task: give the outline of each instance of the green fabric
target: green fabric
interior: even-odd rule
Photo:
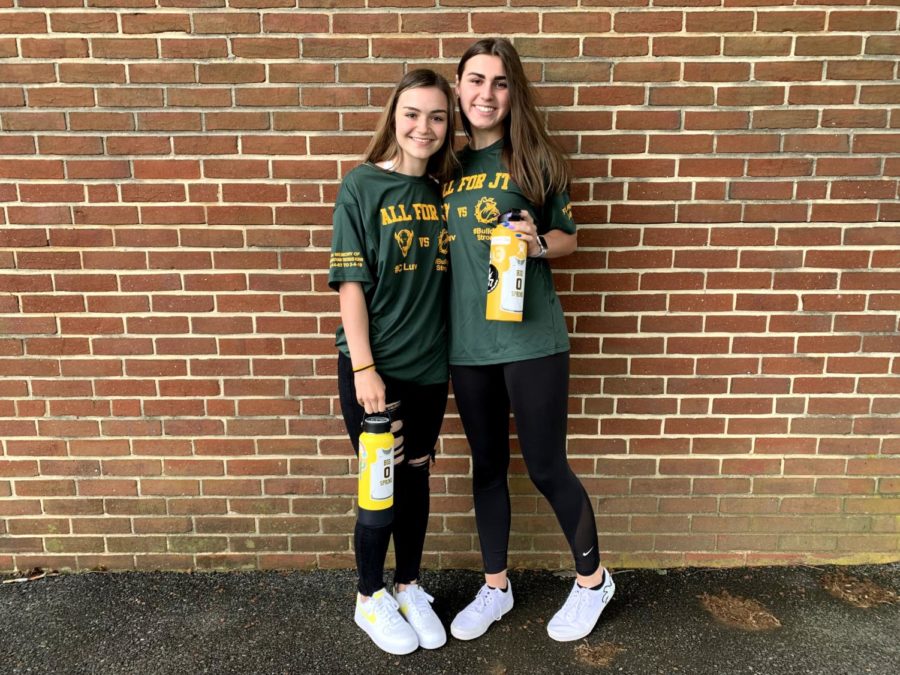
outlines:
[[[451,240],[450,342],[450,363],[456,365],[481,365],[510,362],[551,355],[569,350],[569,341],[562,309],[554,288],[550,266],[545,259],[527,259],[524,309],[522,323],[485,320],[485,313],[489,260],[490,234],[498,216],[514,208],[530,211],[542,235],[552,229],[575,233],[568,193],[552,194],[539,211],[525,197],[509,175],[502,160],[503,140],[477,152],[466,147],[461,154],[462,172],[452,181],[444,185],[444,200]]]
[[[448,235],[442,215],[439,186],[434,180],[389,172],[370,164],[363,164],[353,169],[343,180],[334,209],[332,245],[328,283],[336,290],[343,281],[360,281],[366,296],[369,318],[370,344],[378,371],[397,379],[422,384],[433,384],[447,381],[446,291],[448,272]],[[342,325],[336,333],[336,345],[346,356],[350,354]]]

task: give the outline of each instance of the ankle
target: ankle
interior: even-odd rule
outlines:
[[[505,569],[503,572],[490,574],[485,574],[485,583],[491,588],[505,591],[508,586],[508,581]]]
[[[601,585],[605,580],[607,572],[604,567],[601,566],[596,572],[590,575],[576,575],[576,582],[581,587],[591,589]]]

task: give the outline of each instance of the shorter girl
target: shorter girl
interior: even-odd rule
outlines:
[[[448,397],[448,378],[445,294],[448,271],[448,236],[443,219],[439,181],[448,178],[454,168],[452,91],[446,79],[428,69],[408,72],[391,94],[362,164],[349,172],[343,180],[334,210],[329,285],[339,291],[342,324],[337,331],[339,396],[342,412],[353,448],[357,453],[364,415],[389,410],[395,439],[394,519],[391,526],[373,527],[356,521],[354,543],[359,578],[355,622],[386,652],[405,655],[418,647],[437,648],[446,642],[446,632],[429,604],[433,599],[417,583],[429,513],[429,472]],[[391,534],[396,554],[393,594],[386,590],[382,574]]]

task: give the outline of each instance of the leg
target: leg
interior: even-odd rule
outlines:
[[[508,364],[505,368],[506,383],[513,407],[522,453],[531,478],[539,490],[549,501],[571,548],[577,573],[586,579],[598,574],[602,577],[595,520],[590,501],[581,483],[570,468],[566,456],[566,441],[568,382],[568,352],[547,357]]]
[[[396,427],[394,434],[402,449],[402,461],[395,465],[393,530],[396,561],[394,596],[405,619],[415,632],[420,646],[427,649],[437,648],[446,643],[446,631],[431,607],[432,597],[425,592],[418,583],[422,555],[428,522],[430,497],[429,472],[442,422],[448,394],[448,383],[424,386],[404,383],[399,404],[394,417]]]
[[[506,584],[507,552],[510,526],[510,501],[507,480],[509,461],[509,403],[501,366],[451,366],[451,376],[457,405],[472,454],[473,492],[476,520],[487,583],[496,588],[504,588]]]
[[[531,478],[550,503],[572,550],[577,573],[577,579],[565,603],[547,625],[548,634],[557,641],[571,641],[581,639],[591,632],[615,591],[615,585],[610,575],[605,575],[600,565],[596,527],[588,495],[566,461],[566,433],[568,385],[568,352],[547,357],[506,365],[506,377],[516,418],[521,448]]]
[[[357,521],[354,532],[354,548],[359,577],[358,590],[361,595],[367,598],[384,587],[384,563],[390,539],[391,527],[374,528],[362,525]],[[357,403],[352,370],[352,362],[345,356],[339,353],[338,364],[338,380],[341,409],[353,449],[358,455],[359,439],[365,409]]]
[[[410,385],[403,391],[398,421],[400,425],[397,432],[402,433],[403,461],[395,466],[395,475],[393,532],[396,558],[395,582],[400,590],[418,579],[429,515],[430,497],[429,479],[430,468],[443,419],[448,395],[448,383],[424,386]]]

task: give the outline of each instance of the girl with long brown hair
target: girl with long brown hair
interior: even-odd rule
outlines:
[[[417,584],[429,512],[429,472],[447,401],[448,379],[445,298],[448,269],[448,236],[442,212],[439,181],[447,179],[455,165],[453,96],[448,80],[428,69],[409,72],[391,93],[362,164],[350,171],[342,182],[334,210],[329,285],[339,292],[342,323],[337,332],[339,393],[342,413],[354,451],[358,451],[362,422],[366,414],[389,413],[394,440],[393,522],[373,524],[358,516],[353,539],[359,576],[355,621],[381,649],[394,654],[407,654],[418,647],[437,648],[446,642],[446,632],[429,604],[433,599]],[[386,553],[392,535],[396,558],[393,593],[387,591],[383,577]]]
[[[577,640],[590,633],[614,592],[613,578],[600,563],[596,525],[590,499],[566,460],[569,360],[569,342],[563,313],[555,291],[548,260],[573,253],[577,243],[568,194],[570,176],[565,156],[548,135],[518,54],[509,41],[493,37],[476,42],[463,55],[457,69],[456,94],[469,145],[460,152],[461,170],[444,187],[453,266],[450,299],[450,363],[455,399],[472,453],[475,512],[486,581],[474,600],[455,617],[450,630],[457,639],[476,639],[513,607],[513,592],[507,576],[507,553],[510,525],[510,502],[507,479],[510,454],[509,417],[513,412],[521,451],[532,480],[551,505],[570,546],[578,575],[568,599],[548,624],[549,636],[560,641]],[[489,253],[491,231],[499,220],[513,236],[528,245],[522,322],[486,320],[486,282],[497,278]]]

